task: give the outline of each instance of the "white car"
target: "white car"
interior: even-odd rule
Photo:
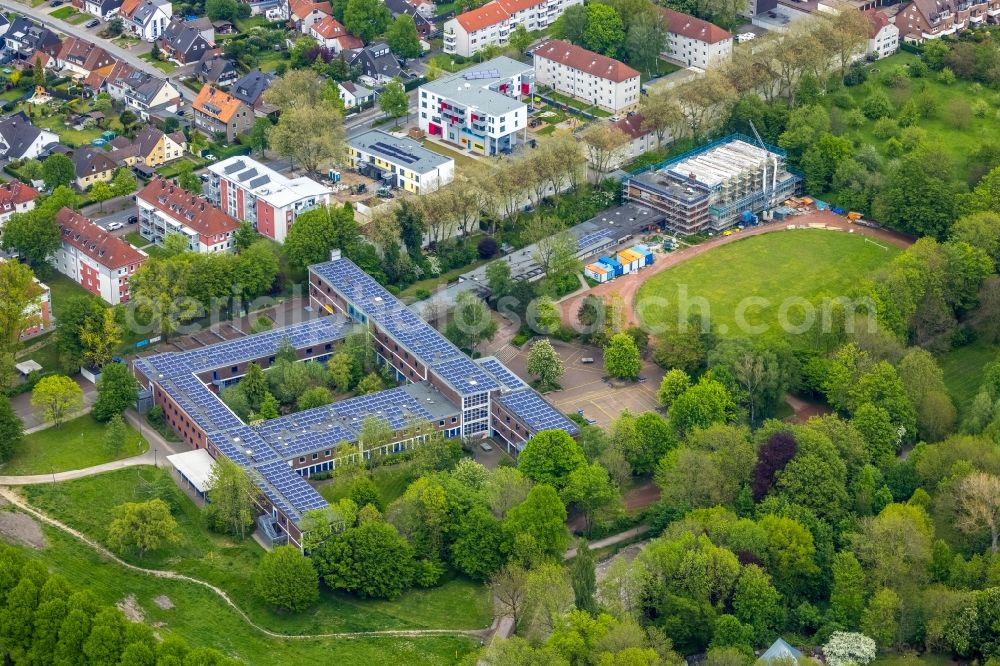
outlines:
[[[123,228],[123,224],[120,222],[113,222],[108,224],[106,228],[109,231],[115,231]]]

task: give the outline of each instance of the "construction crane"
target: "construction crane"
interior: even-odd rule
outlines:
[[[775,186],[769,187],[767,172],[766,161],[771,158],[771,154],[758,132],[753,122],[748,117],[747,121],[759,146],[764,150],[767,155],[765,158],[764,177],[764,194],[766,202],[765,210],[769,211],[775,207],[776,203],[774,199],[775,195]],[[777,157],[773,157],[773,167],[772,180],[776,184],[778,166]],[[770,197],[768,197],[768,191],[770,188]]]

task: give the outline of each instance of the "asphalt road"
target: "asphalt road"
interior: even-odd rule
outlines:
[[[0,0],[0,6],[7,10],[27,16],[38,21],[59,32],[97,43],[112,55],[143,71],[154,75],[159,78],[166,76],[164,72],[158,69],[151,64],[108,40],[97,37],[94,33],[86,29],[81,25],[77,26],[51,16],[47,13],[53,9],[46,4],[36,8],[13,0]],[[177,80],[176,73],[168,77],[186,101],[191,102],[195,97],[195,93]]]

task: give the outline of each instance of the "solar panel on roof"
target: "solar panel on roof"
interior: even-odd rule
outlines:
[[[230,175],[235,172],[245,169],[245,164],[242,160],[238,160],[225,167],[223,170],[226,175]]]
[[[530,389],[502,396],[497,400],[530,429],[536,433],[543,430],[559,429],[567,432],[572,435],[579,434],[579,429],[576,424],[553,407],[538,394]]]
[[[249,186],[252,188],[256,188],[269,183],[271,179],[266,175],[262,175],[249,182]]]

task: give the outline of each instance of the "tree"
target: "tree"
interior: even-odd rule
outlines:
[[[75,167],[69,157],[59,153],[48,156],[42,163],[43,177],[46,188],[50,190],[54,190],[61,186],[69,186],[75,181],[76,177]]]
[[[559,380],[565,370],[562,360],[548,339],[544,338],[533,343],[529,351],[526,368],[528,373],[538,377],[538,388],[542,391],[551,390],[559,387]]]
[[[610,164],[614,158],[631,140],[622,130],[610,123],[592,124],[580,135],[580,139],[584,143],[589,163],[595,173],[596,182],[600,182],[610,169]],[[595,7],[607,8],[607,5],[596,4],[588,5],[588,9]]]
[[[204,6],[206,14],[211,21],[218,21],[227,20],[232,22],[239,18],[239,3],[235,0],[206,0]]]
[[[512,619],[513,629],[516,633],[517,625],[525,610],[527,603],[527,595],[528,573],[524,568],[513,564],[508,564],[491,578],[489,588],[498,614]]]
[[[184,190],[191,193],[200,195],[202,192],[202,186],[200,178],[194,173],[193,164],[185,160],[178,168],[176,179],[178,185]]]
[[[684,113],[687,125],[693,137],[699,139],[720,124],[725,113],[736,99],[737,94],[733,87],[717,69],[711,69],[703,76],[687,81],[674,89],[675,98]]]
[[[461,348],[474,351],[478,344],[485,340],[490,340],[495,336],[498,329],[498,325],[486,303],[473,291],[463,291],[458,294],[452,316],[446,328],[445,332],[448,339]]]
[[[248,529],[253,525],[256,502],[260,494],[260,490],[247,473],[234,463],[220,456],[215,460],[209,480],[208,499],[204,512],[209,523],[213,528],[241,539],[245,537]]]
[[[612,483],[607,470],[597,463],[586,465],[581,465],[571,472],[562,491],[563,500],[569,504],[573,504],[584,515],[588,531],[593,527],[595,514],[613,505],[619,497],[617,489]]]
[[[409,99],[402,83],[398,79],[394,79],[384,86],[378,98],[379,108],[389,117],[395,119],[408,115],[409,105]]]
[[[658,92],[643,96],[640,102],[640,112],[642,116],[642,129],[655,133],[658,147],[662,146],[663,140],[668,134],[673,137],[679,135],[683,129],[685,119],[683,111],[670,94],[666,92]]]
[[[518,23],[508,36],[508,46],[517,54],[524,53],[531,44],[533,40],[533,38],[522,23]]]
[[[116,318],[116,312],[111,308],[103,308],[98,316],[89,317],[79,335],[83,350],[83,360],[91,368],[102,368],[110,362],[116,349],[122,340],[122,329]]]
[[[485,508],[477,504],[458,519],[458,523],[452,528],[453,542],[450,548],[451,560],[455,567],[467,575],[475,579],[488,579],[498,571],[503,563],[502,553],[509,548],[501,523]]]
[[[344,25],[348,31],[366,43],[370,43],[375,37],[384,33],[391,20],[391,15],[387,7],[377,0],[348,0],[344,12]]]
[[[772,584],[769,576],[762,568],[754,564],[750,564],[744,567],[734,589],[732,603],[734,613],[739,622],[751,626],[754,642],[759,644],[769,640],[772,634],[781,624],[784,618],[784,611],[781,601],[781,596]]]
[[[93,407],[93,416],[99,421],[106,421],[115,415],[120,415],[130,406],[134,404],[138,396],[138,384],[127,367],[122,363],[111,363],[103,368],[97,384],[98,398]]]
[[[171,514],[169,505],[162,500],[157,498],[145,502],[137,503],[126,503],[115,507],[113,517],[108,529],[108,539],[110,547],[120,553],[136,553],[140,558],[148,551],[157,549],[164,545],[179,542],[178,525]]]
[[[422,49],[414,19],[411,15],[403,13],[397,16],[387,30],[385,36],[386,42],[394,54],[402,58],[415,58],[421,55]]]
[[[0,463],[4,462],[10,458],[23,437],[23,423],[12,407],[8,398],[0,393]]]
[[[37,270],[44,270],[48,268],[47,259],[61,246],[61,232],[54,216],[63,205],[72,206],[76,204],[76,196],[69,188],[63,187],[56,190],[33,210],[26,213],[14,213],[3,227],[3,249],[17,251],[21,260],[26,262]]]
[[[611,337],[608,343],[604,348],[604,359],[605,371],[613,377],[621,379],[629,379],[633,380],[638,377],[641,366],[638,349],[632,337],[625,333],[620,333]]]
[[[279,154],[297,162],[308,172],[316,172],[321,164],[339,160],[344,152],[345,134],[341,111],[332,103],[321,100],[314,105],[297,104],[289,108],[284,108],[278,122],[267,130],[267,140],[273,150]]]
[[[327,364],[328,377],[331,387],[338,393],[344,393],[349,390],[352,377],[352,367],[353,363],[351,357],[347,354],[342,352],[338,352],[331,357]]]
[[[137,182],[135,178],[127,169],[120,168],[115,171],[111,184],[111,189],[114,196],[124,196],[136,191],[137,187]],[[200,193],[200,187],[197,191]]]
[[[301,394],[297,402],[297,410],[303,411],[323,406],[329,404],[332,400],[329,391],[324,387],[312,387]]]
[[[582,5],[575,5],[566,8],[553,25],[553,36],[579,45],[584,43],[584,33],[586,29],[588,20],[588,16],[586,7]]]
[[[277,418],[280,414],[280,404],[275,396],[271,393],[267,392],[262,400],[259,408],[256,413],[256,418],[263,420],[271,420]]]
[[[549,430],[540,432],[526,443],[518,459],[518,468],[524,476],[538,483],[548,484],[558,490],[564,487],[571,472],[585,464],[585,457],[578,443],[564,430]]]
[[[41,412],[46,420],[51,422],[57,427],[62,424],[66,417],[82,409],[84,398],[83,392],[79,385],[68,377],[57,375],[52,375],[43,378],[36,384],[32,392],[31,405]]]
[[[301,612],[319,600],[318,581],[318,575],[311,560],[302,554],[299,548],[288,545],[277,547],[266,553],[259,564],[254,577],[254,593],[268,604],[293,612]]]
[[[571,585],[573,589],[576,607],[594,615],[598,609],[594,597],[597,588],[595,568],[595,559],[587,541],[583,539],[577,544],[575,556],[569,565]]]
[[[998,537],[1000,537],[1000,477],[979,471],[968,474],[958,485],[957,494],[957,502],[959,509],[958,528],[972,535],[988,529],[991,539],[991,553],[998,553]]]
[[[519,469],[510,467],[496,467],[485,482],[483,490],[491,511],[496,518],[503,519],[510,509],[524,501],[531,487],[531,481],[525,478]]]
[[[569,534],[565,526],[566,510],[555,489],[551,485],[539,484],[532,488],[524,502],[514,507],[508,512],[503,524],[504,530],[513,545],[514,555],[524,560],[530,560],[538,554],[545,556],[561,558],[569,542]]]
[[[363,522],[328,540],[314,557],[314,561],[321,577],[330,588],[343,590],[357,594],[363,598],[396,598],[411,584],[414,574],[413,549],[392,525],[376,520]]]
[[[114,197],[114,193],[109,182],[101,181],[91,186],[88,195],[91,200],[99,203],[99,210],[103,211],[103,203],[108,200]]]
[[[624,26],[622,19],[612,6],[595,3],[591,5],[586,5],[586,27],[583,32],[582,39],[585,47],[590,50],[611,57],[617,57],[618,51],[622,48],[625,38]]]
[[[269,146],[268,133],[272,123],[270,119],[266,117],[262,117],[256,119],[249,133],[248,139],[248,143],[253,151],[259,155],[263,155],[265,151]]]
[[[831,611],[839,623],[848,628],[855,628],[859,625],[864,608],[866,592],[864,572],[854,555],[849,551],[841,551],[834,556],[832,567],[832,585],[830,597],[830,605]]]
[[[21,334],[24,330],[40,324],[39,306],[42,290],[35,281],[33,273],[29,267],[14,261],[1,261],[0,266],[0,293],[4,293],[4,298],[0,300],[0,355],[11,359],[18,348]],[[8,382],[7,377],[12,368],[0,368],[0,388],[5,388]]]
[[[697,428],[705,428],[716,423],[724,423],[731,420],[735,413],[735,405],[730,394],[720,382],[703,376],[698,383],[687,389],[676,398],[670,410],[669,421],[678,433],[683,434]]]
[[[675,368],[667,372],[664,377],[657,392],[657,402],[665,408],[669,409],[676,398],[686,391],[691,385],[691,380],[689,375],[683,370]]]
[[[268,391],[267,386],[267,379],[262,369],[256,363],[252,362],[247,365],[245,374],[238,385],[240,389],[246,397],[249,405],[252,410],[258,410]]]
[[[46,81],[44,67],[39,56],[36,57],[32,67],[33,75],[33,82],[36,87],[45,87]]]
[[[550,335],[556,332],[562,324],[559,308],[551,298],[547,296],[541,296],[528,304],[528,309],[527,313],[529,325],[538,333]],[[519,281],[518,284],[524,284]]]
[[[127,443],[129,432],[128,428],[121,414],[114,414],[108,421],[105,427],[104,440],[104,444],[107,451],[117,458]]]
[[[353,249],[358,242],[358,227],[354,220],[353,209],[334,206],[322,206],[300,214],[288,232],[284,246],[286,255],[291,263],[297,267],[304,268],[312,264],[329,260],[331,248],[342,248]]]
[[[899,620],[901,605],[899,596],[892,590],[888,588],[882,588],[873,595],[861,618],[861,631],[872,638],[877,645],[886,648],[894,647],[898,644]]]
[[[509,294],[513,285],[510,264],[505,261],[499,260],[489,263],[485,269],[487,282],[494,300],[498,300]]]
[[[822,649],[828,666],[848,666],[852,664],[859,666],[864,666],[873,661],[877,655],[875,641],[863,634],[846,632],[834,632]]]

